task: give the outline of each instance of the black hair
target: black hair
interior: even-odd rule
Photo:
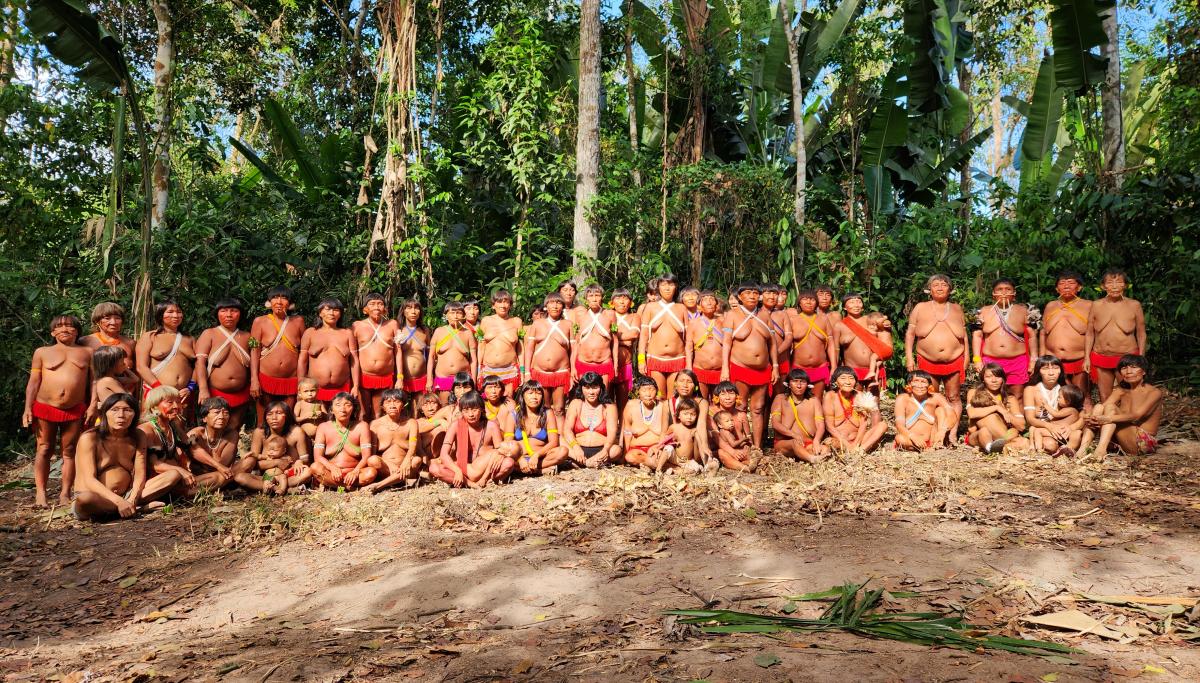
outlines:
[[[695,372],[690,369],[684,368],[686,369],[681,370],[676,373],[676,377],[682,375],[690,378],[693,383],[693,395],[699,395],[701,384]],[[676,397],[678,397],[678,388],[676,385],[674,388],[676,392]]]
[[[732,293],[736,296],[740,296],[743,291],[752,290],[761,293],[762,291],[762,287],[756,283],[748,281],[742,281],[735,286]]]
[[[1068,383],[1064,385],[1060,391],[1060,396],[1066,400],[1069,407],[1079,410],[1083,408],[1085,396],[1083,390],[1073,384]]]
[[[395,400],[401,402],[402,406],[407,406],[409,398],[409,394],[402,389],[388,389],[382,392],[380,398],[380,402],[381,408],[384,403],[390,400]]]
[[[667,303],[675,303],[680,294],[679,287],[679,281],[673,273],[669,273],[660,277],[659,277],[654,291],[659,295],[660,299],[663,299],[661,289],[664,284],[675,284],[676,290],[673,296]]]
[[[593,371],[589,371],[582,374],[573,386],[570,396],[570,400],[584,400],[582,390],[586,387],[599,387],[601,391],[599,396],[598,403],[602,405],[612,402],[608,391],[605,391],[605,385],[603,376]]]
[[[632,392],[635,396],[639,391],[642,386],[651,386],[655,387],[657,393],[657,384],[653,378],[645,375],[638,375],[633,382],[633,390]]]
[[[469,373],[465,372],[459,372],[454,375],[450,392],[448,398],[448,404],[457,404],[457,399],[453,389],[463,387],[468,387],[473,391],[475,387],[474,381],[471,378]]]
[[[349,392],[342,391],[337,393],[330,402],[330,407],[339,400],[349,401],[352,405],[352,410],[348,424],[353,425],[358,422],[360,405],[357,399]]]
[[[721,381],[712,390],[712,396],[718,396],[724,393],[730,392],[737,393],[737,387],[733,382],[727,381]]]
[[[935,383],[931,374],[923,370],[915,370],[908,373],[906,380],[906,384],[910,384],[915,379],[924,379],[930,385],[931,390]]]
[[[689,397],[680,399],[675,406],[674,415],[677,419],[679,414],[687,410],[694,412],[698,419],[700,414],[699,407],[696,401]]]
[[[803,298],[810,298],[815,301],[817,298],[817,291],[810,287],[806,287],[799,290],[797,294],[797,308],[799,305],[799,300]]]
[[[155,305],[153,316],[158,328],[159,332],[165,331],[163,320],[165,313],[171,306],[179,307],[182,313],[182,308],[175,300],[167,298],[159,301]]]
[[[660,281],[660,278],[653,278],[647,282],[646,289],[646,295],[654,294],[652,295],[658,295],[658,285]]]
[[[785,378],[785,383],[789,384],[793,381],[798,380],[803,380],[806,384],[805,389],[801,396],[802,399],[806,399],[811,395],[812,389],[812,382],[808,374],[804,369],[795,367],[790,369]]]
[[[1101,284],[1107,279],[1111,277],[1121,277],[1124,282],[1128,284],[1129,280],[1128,276],[1124,270],[1118,267],[1110,267],[1104,271],[1101,277]]]
[[[72,326],[76,329],[77,337],[83,333],[83,329],[81,321],[76,316],[67,314],[69,315],[59,315],[52,318],[50,322],[49,328],[51,332],[60,325],[65,324]]]
[[[562,290],[568,286],[572,289],[578,294],[578,286],[573,280],[567,279],[562,282],[556,287],[555,292],[561,293]]]
[[[123,346],[119,345],[112,346],[102,346],[93,352],[91,366],[92,364],[93,379],[98,379],[109,376],[110,372],[123,360],[128,356]]]
[[[997,287],[1001,285],[1006,284],[1016,289],[1016,285],[1014,281],[1010,278],[1005,277],[1001,277],[993,281],[991,289],[995,289]]]
[[[139,412],[138,401],[133,395],[126,393],[117,393],[111,395],[103,401],[99,409],[99,421],[97,427],[97,432],[101,438],[107,438],[111,432],[111,428],[108,422],[107,413],[117,402],[122,402],[129,406],[134,412],[134,420],[131,421],[131,428],[136,422],[136,417]]]
[[[265,418],[268,413],[277,408],[283,409],[285,420],[279,435],[286,436],[290,434],[295,425],[295,420],[292,408],[284,400],[270,402],[264,409],[262,425],[265,437],[271,435],[272,431]]]
[[[383,294],[376,291],[368,292],[362,300],[363,306],[373,301],[377,300],[382,302],[387,306],[387,300]]]
[[[320,328],[323,324],[320,315],[321,311],[326,308],[339,311],[342,315],[339,319],[337,325],[340,329],[344,325],[345,321],[345,307],[339,298],[328,297],[321,300],[315,308],[317,315],[313,328]]]
[[[1072,280],[1081,286],[1084,284],[1084,277],[1077,271],[1069,269],[1066,269],[1061,271],[1056,275],[1055,280],[1056,285],[1059,281],[1066,280]]]
[[[219,300],[213,305],[212,310],[214,317],[218,314],[220,310],[232,308],[239,311],[241,318],[245,318],[245,309],[243,303],[237,297],[228,296]]]
[[[1000,393],[1005,392],[1007,387],[1007,374],[1003,367],[997,363],[993,362],[989,362],[982,367],[980,374],[980,379],[979,388],[986,390],[986,385],[983,380],[986,375],[991,373],[999,377],[1001,380]]]
[[[268,302],[272,299],[279,297],[286,298],[290,305],[294,300],[294,293],[289,287],[283,286],[274,286],[266,293],[266,299]]]
[[[1150,369],[1147,359],[1143,356],[1138,354],[1124,354],[1118,361],[1116,368],[1117,373],[1120,373],[1124,367],[1134,366],[1142,369],[1145,373],[1149,373]]]
[[[228,402],[223,397],[211,397],[200,404],[197,410],[197,420],[203,422],[208,413],[217,410],[223,410],[227,412],[231,410]]]
[[[480,391],[488,386],[495,385],[503,386],[504,382],[498,375],[486,375],[480,383]]]
[[[531,391],[537,391],[543,396],[543,400],[540,406],[538,425],[539,429],[546,428],[547,416],[549,410],[542,385],[537,380],[528,380],[519,387],[514,393],[514,397],[516,404],[515,414],[516,418],[516,426],[524,430],[524,422],[527,408],[525,400],[526,394]]]
[[[482,396],[476,390],[472,390],[462,396],[458,403],[459,410],[464,411],[468,409],[476,409],[480,411],[480,420],[485,423],[487,422],[487,416],[484,408],[485,402]]]
[[[852,299],[858,299],[865,304],[865,295],[860,292],[847,292],[842,295],[840,302],[844,307],[845,303]]]
[[[499,301],[507,300],[511,303],[513,302],[513,298],[510,292],[507,289],[501,288],[494,291],[491,295],[491,302],[494,304]]]
[[[551,301],[556,301],[563,304],[565,309],[565,299],[557,290],[546,295],[543,301],[543,305],[548,305]]]
[[[620,287],[613,290],[610,296],[610,300],[612,300],[621,297],[629,298],[632,302],[633,297],[629,289],[622,287]]]
[[[1029,377],[1028,386],[1033,386],[1041,383],[1041,379],[1040,370],[1045,366],[1050,365],[1058,367],[1060,372],[1057,382],[1060,386],[1066,384],[1066,373],[1061,360],[1055,356],[1051,355],[1042,355],[1036,361],[1033,369]]]
[[[835,368],[831,374],[829,384],[836,389],[837,380],[843,375],[848,374],[854,377],[857,384],[858,379],[853,369],[847,366],[840,366]]]

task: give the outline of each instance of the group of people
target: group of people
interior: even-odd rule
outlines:
[[[182,333],[183,311],[173,300],[156,304],[155,327],[134,340],[123,335],[124,310],[112,302],[95,306],[90,335],[73,316],[58,316],[49,324],[54,343],[34,351],[22,423],[36,430],[36,503],[45,505],[50,461],[57,445],[64,459],[60,501],[82,518],[133,515],[138,507],[167,496],[229,486],[280,494],[314,486],[372,491],[434,478],[452,486],[482,487],[516,476],[622,463],[659,470],[756,469],[768,437],[777,454],[812,463],[847,450],[874,450],[889,431],[878,404],[893,349],[892,324],[884,314],[866,311],[864,295],[847,293],[836,311],[831,288],[802,289],[792,309],[782,286],[740,283],[723,302],[715,292],[684,287],[670,274],[649,283],[644,302],[635,307],[631,291],[587,285],[579,302],[573,281],[546,296],[527,322],[513,315],[513,297],[505,290],[493,292],[487,317],[478,302],[446,303],[443,326],[428,328],[420,301],[408,298],[392,320],[384,295],[364,296],[361,319],[344,325],[345,305],[333,298],[320,301],[312,327],[294,312],[292,291],[280,286],[267,293],[266,310],[242,330],[244,306],[235,298],[214,305],[215,324],[194,338]],[[1115,442],[1125,453],[1153,452],[1161,411],[1161,392],[1146,383],[1145,328],[1141,305],[1125,296],[1126,276],[1115,269],[1103,275],[1104,299],[1080,300],[1083,276],[1063,272],[1044,314],[1016,301],[1015,284],[1004,278],[993,283],[993,304],[968,315],[951,300],[950,278],[935,274],[927,282],[928,298],[911,309],[904,342],[905,384],[895,403],[895,447],[919,450],[957,445],[964,410],[961,396],[969,361],[981,378],[966,394],[964,442],[988,452],[1028,448],[1061,455],[1087,448],[1094,437],[1102,454]],[[243,427],[251,427],[248,451],[238,446]],[[1091,405],[1093,382],[1100,402]]]

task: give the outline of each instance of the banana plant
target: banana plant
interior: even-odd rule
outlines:
[[[290,198],[307,200],[311,202],[326,201],[330,195],[341,196],[343,177],[353,151],[344,135],[333,134],[326,136],[319,144],[318,151],[314,153],[308,140],[303,137],[291,116],[279,102],[268,97],[263,104],[263,114],[269,123],[282,152],[282,157],[293,163],[295,169],[290,178],[266,161],[245,142],[230,136],[229,141],[259,173],[248,177],[265,179]]]
[[[1065,90],[1081,93],[1104,82],[1107,59],[1092,51],[1108,42],[1103,26],[1103,19],[1116,8],[1116,0],[1053,0],[1050,18],[1051,36],[1055,59],[1055,83]]]
[[[114,156],[112,191],[101,240],[103,265],[106,276],[112,272],[111,251],[116,235],[116,208],[115,193],[119,191],[124,149],[124,111],[127,106],[139,147],[144,205],[138,277],[134,289],[132,305],[135,332],[145,329],[149,312],[150,296],[151,212],[151,171],[148,137],[135,83],[123,54],[123,45],[77,0],[30,0],[23,16],[25,25],[51,55],[72,69],[74,77],[96,91],[108,94],[116,91],[126,104],[117,108],[113,150]]]

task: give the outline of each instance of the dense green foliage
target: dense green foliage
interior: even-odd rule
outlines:
[[[860,289],[901,328],[929,273],[949,272],[963,304],[977,306],[1000,274],[1017,280],[1022,298],[1041,304],[1053,297],[1054,272],[1070,266],[1095,279],[1108,264],[1126,267],[1148,314],[1151,356],[1162,377],[1200,385],[1192,358],[1200,317],[1193,293],[1200,276],[1200,16],[1193,3],[1178,1],[1150,33],[1124,38],[1130,171],[1115,180],[1101,174],[1097,88],[1038,94],[1035,88],[1042,51],[1058,43],[1044,29],[1050,3],[940,0],[811,0],[802,19],[808,171],[808,222],[802,228],[791,221],[795,169],[787,56],[776,8],[766,0],[709,0],[707,25],[693,46],[677,4],[635,1],[604,6],[601,194],[592,208],[602,251],[589,270],[605,287],[628,286],[636,292],[660,272],[721,291],[740,279],[827,282],[837,290]],[[350,301],[375,286],[398,298],[416,294],[433,307],[454,298],[482,298],[499,285],[513,289],[521,315],[571,270],[578,6],[507,0],[421,2],[417,8],[416,91],[408,94],[419,133],[406,148],[416,192],[392,271],[376,267],[362,277],[375,218],[388,135],[380,119],[379,14],[357,0],[171,0],[177,60],[172,95],[170,199],[165,224],[154,232],[149,267],[154,296],[179,299],[192,332],[210,324],[209,304],[230,292],[257,308],[266,289],[281,282],[295,288],[302,313],[330,293]],[[7,339],[0,356],[0,440],[14,436],[32,348],[48,341],[47,321],[61,311],[86,318],[93,303],[110,298],[128,305],[139,270],[143,197],[136,144],[125,145],[116,240],[107,273],[101,227],[108,203],[116,96],[86,88],[40,46],[11,1],[1,5],[0,36],[16,46],[0,58],[16,72],[0,81],[0,318]],[[155,22],[147,3],[99,0],[89,6],[123,44],[147,119],[153,123]],[[1027,119],[1041,126],[1043,157],[1022,156]],[[622,47],[627,28],[635,57],[632,90]],[[702,136],[703,160],[687,158],[694,135]],[[426,267],[435,291],[421,288]],[[1050,130],[1045,115],[1060,110]]]

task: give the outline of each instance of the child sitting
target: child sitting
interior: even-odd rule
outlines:
[[[1019,436],[1012,400],[1006,386],[1006,373],[1002,366],[992,363],[983,366],[980,383],[968,391],[967,400],[968,432],[966,436],[966,442],[988,454],[999,453],[1006,448],[1023,449],[1027,444],[1024,438]]]
[[[1061,455],[1073,456],[1078,449],[1083,436],[1084,420],[1082,414],[1084,395],[1083,390],[1072,384],[1065,384],[1060,388],[1057,409],[1048,413],[1050,428],[1034,427],[1030,429],[1035,449],[1049,453],[1056,457]]]
[[[749,425],[746,413],[739,408],[737,402],[737,388],[732,382],[720,382],[714,390],[719,408],[713,416],[713,421],[717,431],[717,455],[720,462],[724,467],[738,471],[754,472],[758,464],[758,456],[757,449],[753,449],[749,433]]]
[[[318,426],[328,419],[328,413],[323,403],[317,400],[319,385],[315,379],[306,377],[299,381],[298,386],[297,400],[293,409],[296,425],[300,427],[311,442],[315,436]]]

